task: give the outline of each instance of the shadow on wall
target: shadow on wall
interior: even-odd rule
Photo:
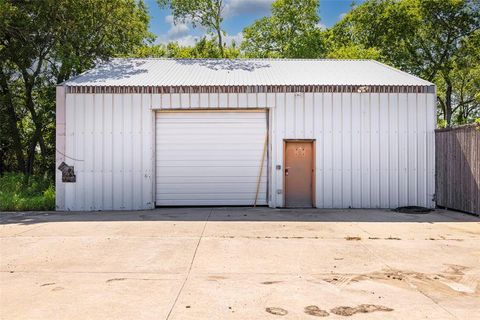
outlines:
[[[462,127],[442,129],[436,130],[435,134],[436,142],[436,189],[437,205],[439,206],[471,213],[480,214],[480,125],[468,125]]]
[[[203,222],[207,221],[228,222],[344,222],[373,222],[427,223],[444,222],[480,222],[480,218],[458,212],[439,210],[426,214],[409,214],[399,213],[386,209],[272,209],[264,207],[253,208],[249,207],[197,207],[193,208],[183,207],[179,208],[159,208],[147,211],[136,211],[76,212],[64,212],[0,213],[0,224],[23,224],[28,225],[32,224],[56,222],[94,222],[127,221],[149,222],[158,221],[180,221]]]

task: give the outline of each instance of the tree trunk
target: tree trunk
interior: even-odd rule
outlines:
[[[32,94],[33,90],[33,80],[31,84],[27,79],[24,78],[25,84],[25,99],[26,107],[29,111],[31,115],[33,122],[35,126],[35,132],[34,136],[36,137],[35,146],[36,148],[36,144],[39,143],[42,157],[45,159],[47,155],[47,151],[42,134],[43,124],[37,114],[34,103]],[[30,155],[29,160],[30,162]]]
[[[221,56],[223,58],[225,57],[224,52],[223,44],[222,33],[219,25],[217,28],[218,42],[218,44]]]
[[[0,78],[0,85],[5,101],[3,101],[6,107],[8,123],[8,128],[14,143],[10,146],[13,148],[17,162],[18,170],[22,172],[26,171],[25,163],[24,154],[22,150],[22,143],[21,138],[20,131],[17,125],[19,121],[13,105],[13,103],[9,89],[5,77],[2,75]]]
[[[447,84],[445,96],[445,111],[444,116],[447,123],[447,127],[450,127],[451,125],[452,111],[452,93],[453,89],[450,81],[446,81]]]
[[[39,138],[41,135],[41,131],[39,135],[38,129],[36,130],[30,142],[29,150],[28,151],[27,156],[28,154],[26,169],[25,174],[28,176],[32,174],[33,174],[33,170],[34,166],[36,149]]]

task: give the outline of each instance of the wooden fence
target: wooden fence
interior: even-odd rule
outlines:
[[[468,125],[460,127],[441,129],[437,129],[435,133],[436,149],[436,202],[438,206],[453,209],[459,210],[471,213],[480,214],[480,125]]]

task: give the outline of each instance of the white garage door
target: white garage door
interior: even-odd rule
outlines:
[[[156,117],[156,205],[252,205],[254,202],[267,130],[266,112],[205,112],[157,112]],[[265,156],[257,204],[266,205],[267,187],[267,154]]]

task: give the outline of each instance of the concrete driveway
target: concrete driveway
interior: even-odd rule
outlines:
[[[328,319],[458,319],[477,319],[480,312],[480,219],[464,214],[440,210],[430,214],[416,215],[401,214],[383,210],[287,210],[236,208],[181,208],[134,212],[1,214],[0,319],[313,319],[324,316]]]

